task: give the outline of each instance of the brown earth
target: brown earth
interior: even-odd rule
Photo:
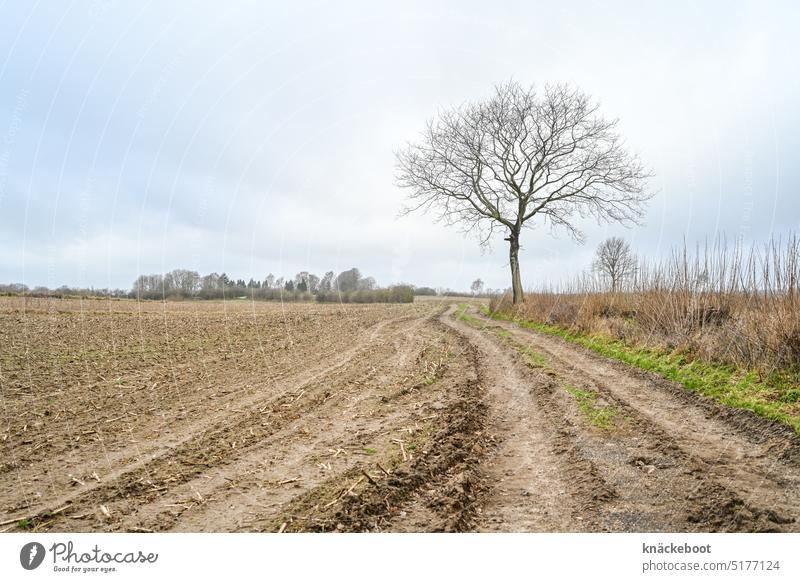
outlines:
[[[427,301],[408,305],[335,305],[254,303],[249,301],[153,303],[0,298],[0,531],[637,531],[800,531],[800,440],[793,431],[746,412],[725,408],[648,374],[599,357],[558,339],[483,318],[473,304],[465,315],[448,302]]]

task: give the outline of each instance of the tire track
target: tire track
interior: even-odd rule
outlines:
[[[329,471],[321,472],[310,460],[324,451],[334,452],[336,461],[331,462],[337,475],[347,473],[359,460],[353,453],[360,450],[359,442],[375,440],[411,422],[406,402],[375,415],[375,406],[383,400],[381,394],[396,384],[405,382],[413,375],[414,355],[434,340],[429,330],[430,316],[415,321],[382,338],[352,366],[324,379],[324,392],[318,405],[307,408],[273,434],[259,440],[258,445],[228,465],[214,468],[131,513],[121,525],[122,529],[131,525],[179,531],[256,531],[269,527],[284,506],[292,500],[338,477],[327,478]],[[162,507],[187,495],[193,484],[210,500],[186,511],[164,512]],[[279,483],[288,477],[293,487],[263,486],[265,482]],[[234,489],[236,502],[234,510],[230,507]],[[414,401],[415,408],[422,403]]]
[[[479,503],[484,489],[481,465],[487,450],[485,393],[478,377],[479,359],[477,350],[439,317],[433,322],[436,329],[461,347],[452,357],[443,376],[434,382],[447,398],[437,406],[441,411],[430,430],[431,435],[420,455],[409,465],[404,464],[391,473],[387,479],[378,482],[359,495],[346,499],[342,508],[329,519],[317,523],[313,531],[333,531],[457,532],[474,530],[480,511]],[[404,389],[391,400],[392,404],[402,406],[401,400],[409,393]]]
[[[741,417],[709,402],[692,402],[683,389],[661,380],[637,373],[560,340],[512,325],[482,319],[485,325],[507,331],[527,349],[533,348],[547,357],[547,365],[563,385],[567,383],[600,395],[606,404],[619,412],[622,425],[611,431],[584,430],[584,441],[592,444],[598,465],[620,493],[620,499],[607,506],[607,522],[610,529],[620,531],[796,531],[800,503],[798,466],[784,454],[793,447],[793,437],[757,418],[731,427],[731,420]],[[568,410],[570,397],[565,390],[560,390],[561,411]]]
[[[583,454],[575,435],[575,430],[567,418],[547,412],[547,388],[528,376],[509,351],[500,346],[483,332],[452,318],[456,309],[452,306],[445,321],[479,352],[479,378],[486,391],[489,414],[488,430],[497,444],[484,469],[487,490],[479,529],[483,531],[585,531],[599,528],[597,508],[617,495],[603,479],[590,456]]]

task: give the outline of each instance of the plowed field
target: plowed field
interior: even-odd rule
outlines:
[[[681,387],[547,336],[483,318],[473,304],[465,312],[449,302],[429,301],[406,305],[338,305],[255,303],[249,301],[141,303],[122,301],[1,298],[0,311],[0,531],[800,531],[800,442],[794,432],[744,411],[728,409],[684,391]]]

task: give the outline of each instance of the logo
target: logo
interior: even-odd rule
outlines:
[[[45,557],[45,549],[43,545],[37,542],[30,542],[23,546],[20,552],[20,562],[23,568],[27,570],[33,570],[40,566]]]

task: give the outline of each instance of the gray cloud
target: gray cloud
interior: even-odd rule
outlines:
[[[524,83],[572,81],[601,101],[606,114],[619,117],[629,144],[658,175],[646,226],[630,230],[586,224],[587,248],[537,228],[523,239],[523,278],[530,285],[572,274],[588,265],[591,247],[607,234],[624,234],[644,253],[657,254],[684,239],[691,241],[720,234],[758,239],[800,227],[798,187],[798,78],[794,73],[796,9],[790,4],[771,4],[768,12],[755,3],[666,4],[658,6],[508,3],[487,11],[485,3],[308,3],[271,7],[259,2],[237,3],[221,11],[213,3],[76,3],[72,6],[4,7],[0,34],[0,281],[127,287],[137,274],[184,266],[207,272],[225,270],[241,277],[359,267],[383,283],[401,281],[464,288],[479,275],[492,287],[506,286],[505,248],[501,239],[485,254],[473,240],[422,217],[395,218],[404,196],[393,184],[393,150],[414,137],[439,108],[488,95],[493,84],[512,77]]]

